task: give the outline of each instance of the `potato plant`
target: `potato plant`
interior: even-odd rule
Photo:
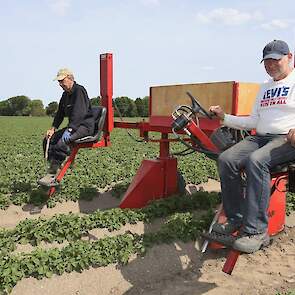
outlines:
[[[37,180],[45,174],[47,165],[44,160],[41,143],[45,132],[51,123],[51,118],[25,117],[0,117],[1,128],[0,133],[1,142],[0,165],[0,209],[6,209],[10,203],[17,205],[28,203],[40,204],[46,200],[46,196],[37,184]],[[75,201],[82,198],[91,199],[99,189],[107,189],[123,182],[128,185],[138,169],[142,160],[156,158],[159,154],[159,144],[153,143],[137,143],[122,129],[113,129],[111,136],[112,145],[106,148],[90,149],[80,149],[72,169],[68,171],[62,182],[60,191],[49,201],[48,205],[53,206],[55,201],[71,200]],[[217,178],[215,163],[201,154],[194,154],[184,157],[179,157],[178,165],[180,170],[187,182],[198,183],[206,181],[208,177]],[[182,150],[183,146],[179,144],[172,144],[172,151]],[[150,135],[156,137],[160,135],[156,133]],[[139,132],[132,131],[136,137]]]
[[[105,266],[113,263],[120,264],[128,263],[130,257],[135,254],[142,255],[153,245],[181,240],[185,242],[195,240],[203,230],[208,228],[213,216],[214,210],[220,199],[217,193],[199,192],[191,196],[175,196],[150,203],[147,207],[135,210],[115,208],[103,211],[98,210],[83,216],[74,213],[57,214],[50,218],[27,219],[20,222],[13,228],[8,229],[0,228],[0,294],[8,294],[13,288],[23,277],[34,277],[38,279],[75,271],[80,272],[91,267]],[[139,143],[132,140],[123,129],[114,129],[111,135],[112,146],[107,148],[80,150],[76,158],[74,168],[67,172],[62,182],[61,190],[48,200],[43,190],[37,184],[37,180],[47,171],[43,157],[41,144],[44,133],[51,124],[51,118],[9,117],[0,117],[0,136],[1,140],[0,151],[0,210],[6,210],[11,203],[18,205],[29,203],[39,204],[47,202],[47,206],[54,206],[56,201],[92,199],[100,189],[111,189],[119,196],[125,191],[144,158],[156,158],[159,153],[159,145],[154,143]],[[198,183],[207,181],[209,177],[218,179],[215,162],[200,154],[194,154],[178,158],[178,168],[188,183]],[[139,222],[151,223],[158,218],[163,218],[164,222],[160,229],[140,235],[130,232],[109,236],[96,240],[85,240],[91,230],[102,228],[112,231],[119,230],[126,224],[135,224]],[[26,253],[16,251],[18,244],[32,244],[33,251]],[[41,242],[52,243],[65,243],[62,248],[43,249]],[[295,200],[294,195],[288,195],[289,210],[295,209]],[[179,144],[171,144],[172,152],[182,150],[183,146]],[[151,134],[152,137],[160,134]],[[132,131],[136,137],[136,132]]]

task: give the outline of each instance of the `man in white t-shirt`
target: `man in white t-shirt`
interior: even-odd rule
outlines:
[[[268,217],[267,212],[270,196],[270,169],[275,166],[295,159],[295,72],[291,65],[292,55],[286,42],[279,40],[274,40],[266,45],[263,50],[263,61],[266,72],[273,79],[262,84],[252,111],[251,116],[241,117],[225,114],[220,106],[211,106],[210,111],[215,113],[223,122],[225,126],[247,130],[256,129],[256,135],[247,137],[221,154],[218,159],[218,166],[221,184],[223,206],[228,220],[225,224],[216,223],[213,227],[213,231],[226,235],[231,234],[240,228],[240,234],[233,244],[234,249],[248,253],[252,253],[269,244],[268,225]],[[246,196],[244,196],[242,187],[241,170],[246,173]]]

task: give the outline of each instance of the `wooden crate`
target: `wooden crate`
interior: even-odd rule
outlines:
[[[202,83],[192,84],[173,85],[165,86],[150,87],[150,120],[151,124],[162,125],[168,125],[167,120],[170,122],[171,115],[175,108],[180,105],[191,105],[191,101],[189,97],[186,93],[188,91],[197,99],[206,110],[212,105],[218,105],[222,106],[226,113],[237,115],[246,115],[250,114],[254,102],[259,89],[259,84],[253,83],[246,83],[231,81],[227,82]]]

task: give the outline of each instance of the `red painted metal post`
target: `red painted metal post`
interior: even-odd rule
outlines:
[[[160,147],[160,157],[154,160],[143,160],[141,165],[131,183],[120,204],[120,208],[141,208],[147,205],[150,201],[169,196],[176,193],[178,189],[177,184],[177,159],[171,156],[169,150],[169,144],[168,133],[161,132]]]
[[[231,275],[232,272],[238,258],[240,254],[240,252],[235,250],[230,250],[230,252],[228,253],[226,261],[223,267],[222,271],[230,275]]]
[[[114,126],[113,113],[112,101],[113,91],[113,57],[111,53],[100,54],[100,93],[102,100],[101,104],[107,109],[107,113],[104,128],[104,135],[108,142],[109,142],[109,136]]]
[[[161,138],[162,140],[160,142],[160,159],[165,158],[166,158],[170,157],[169,146],[168,135],[167,133],[163,133],[161,134]]]
[[[233,86],[232,99],[232,110],[231,110],[233,115],[237,115],[238,107],[239,88],[239,84],[238,82],[234,82]]]
[[[163,194],[162,192],[163,197],[166,197],[172,194],[177,193],[178,189],[177,184],[177,158],[172,157],[170,154],[170,145],[168,137],[168,133],[161,133],[160,147],[160,151],[159,162],[160,160],[163,166],[163,182],[164,180],[163,189]]]

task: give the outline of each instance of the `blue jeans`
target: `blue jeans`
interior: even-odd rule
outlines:
[[[257,234],[267,231],[268,225],[268,219],[267,210],[269,205],[270,193],[270,169],[276,165],[291,161],[295,159],[295,148],[285,141],[285,135],[275,135],[267,134],[265,135],[249,136],[243,140],[220,154],[218,161],[218,168],[221,182],[222,198],[225,213],[229,221],[242,224],[244,232],[251,234]],[[243,187],[243,181],[241,174],[242,169],[245,172],[246,176],[245,190]]]

